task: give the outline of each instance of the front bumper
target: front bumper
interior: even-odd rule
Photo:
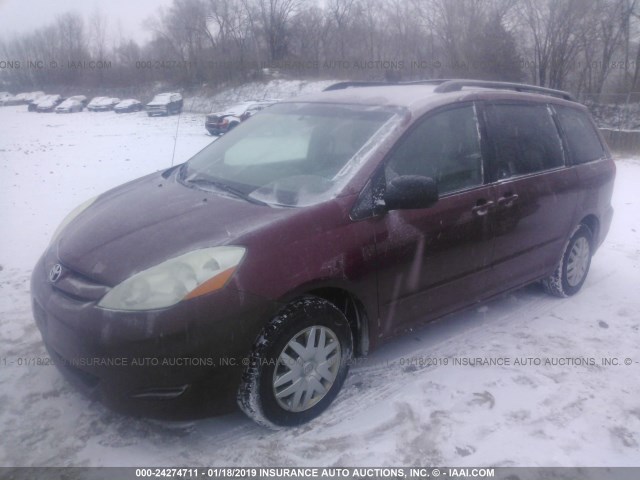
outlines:
[[[276,303],[226,287],[218,292],[181,303],[168,309],[146,312],[119,312],[100,309],[96,305],[105,288],[63,266],[64,273],[56,283],[49,282],[48,273],[58,260],[49,253],[40,260],[33,271],[31,284],[33,313],[46,347],[53,361],[66,378],[85,394],[120,412],[162,418],[184,419],[225,413],[235,409],[237,391],[247,357],[266,320],[274,315],[278,308]]]

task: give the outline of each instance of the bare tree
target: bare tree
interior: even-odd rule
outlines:
[[[302,5],[302,0],[254,0],[252,2],[256,12],[256,16],[259,20],[263,35],[267,46],[268,55],[270,61],[279,61],[287,57],[288,51],[290,22],[292,18],[300,9]],[[250,5],[252,4],[247,0],[245,4]]]
[[[576,67],[578,56],[581,51],[580,32],[587,24],[587,20],[594,11],[594,0],[521,0],[519,3],[521,7],[520,13],[526,29],[531,36],[535,66],[533,71],[535,83],[549,86],[553,88],[562,88],[565,80],[570,70]]]

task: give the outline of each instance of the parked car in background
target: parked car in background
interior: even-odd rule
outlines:
[[[74,100],[79,102],[82,103],[83,107],[86,107],[88,103],[88,99],[86,96],[82,95],[75,95],[67,98],[69,100]]]
[[[17,95],[12,95],[8,97],[4,97],[1,101],[0,99],[0,105],[4,106],[8,106],[19,105],[23,103]]]
[[[183,417],[224,412],[236,405],[262,425],[291,426],[307,422],[325,410],[337,396],[355,356],[362,356],[402,332],[539,280],[548,293],[565,298],[578,293],[587,278],[592,257],[607,235],[613,215],[611,204],[616,166],[587,109],[566,92],[521,84],[453,79],[414,84],[368,85],[358,82],[337,84],[320,93],[277,103],[203,149],[185,163],[129,182],[83,203],[63,221],[34,269],[30,283],[34,318],[55,365],[76,387],[116,409],[146,415]],[[131,364],[135,358],[156,358],[160,363]],[[598,294],[597,282],[608,281],[599,274],[589,294]],[[81,363],[99,357],[105,363]],[[579,299],[566,304],[575,309]]]
[[[24,98],[27,104],[37,100],[46,95],[45,92],[41,91],[35,91],[33,92],[29,92],[24,94]]]
[[[48,95],[40,99],[36,103],[36,111],[41,113],[48,112],[53,112],[56,106],[60,104],[63,100],[63,97],[60,95]]]
[[[84,108],[83,102],[75,97],[72,97],[67,99],[58,105],[55,109],[55,113],[67,113],[82,112]]]
[[[28,92],[19,94],[18,96],[21,100],[21,103],[28,105],[28,111],[35,111],[36,106],[33,105],[36,101],[45,96],[45,93],[41,91],[36,91],[32,92]]]
[[[0,105],[3,105],[6,100],[13,98],[13,96],[11,93],[4,91],[6,92],[0,92]]]
[[[7,107],[11,105],[20,105],[20,100],[17,99],[15,95],[10,95],[12,96],[0,98],[0,105],[4,107]]]
[[[113,110],[114,106],[120,102],[120,98],[108,97],[94,97],[87,106],[88,110],[93,112],[108,111]]]
[[[249,101],[237,104],[221,112],[208,114],[205,120],[205,127],[211,135],[221,135],[236,127],[240,123],[261,110],[277,102],[277,100],[264,100],[260,101]]]
[[[56,97],[60,97],[60,101],[62,99],[60,95],[53,95],[46,94],[42,95],[34,96],[28,105],[28,111],[32,111],[33,112],[37,111],[38,106],[40,102],[46,102],[50,100],[51,98]]]
[[[114,108],[115,113],[121,113],[138,112],[144,110],[144,105],[139,101],[135,99],[126,99],[119,102]]]
[[[28,103],[28,95],[30,95],[30,93],[26,92],[22,92],[20,93],[15,95],[15,100],[20,104],[24,104]]]
[[[168,115],[181,112],[183,107],[183,99],[181,93],[172,93],[169,92],[156,95],[146,106],[148,116],[161,115]]]

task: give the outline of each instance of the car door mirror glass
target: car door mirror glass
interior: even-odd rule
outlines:
[[[432,178],[418,175],[403,175],[395,178],[388,182],[384,196],[385,205],[387,210],[421,209],[433,206],[438,200],[438,191],[436,183]]]

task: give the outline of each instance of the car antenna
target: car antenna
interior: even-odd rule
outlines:
[[[172,154],[171,167],[173,167],[174,163],[176,147],[177,143],[178,133],[180,120],[182,112],[182,108],[178,113],[178,118],[176,126],[176,130],[174,138],[174,145]]]

